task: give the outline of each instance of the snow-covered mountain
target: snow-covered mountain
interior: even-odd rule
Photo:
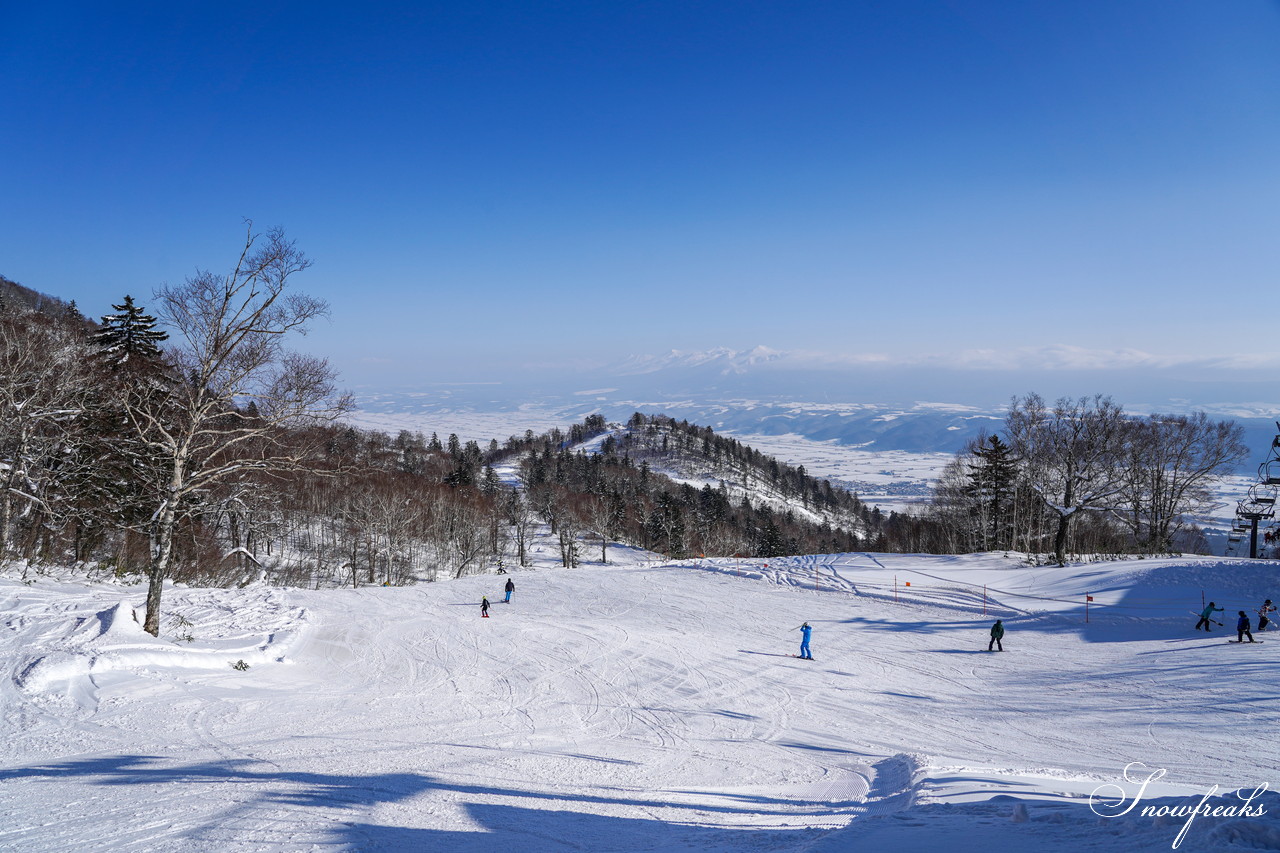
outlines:
[[[659,371],[694,370],[717,372],[722,375],[743,374],[761,365],[782,362],[788,357],[783,353],[761,345],[747,351],[737,351],[723,347],[703,351],[683,352],[675,349],[661,356],[633,356],[608,369],[622,376],[654,373]]]

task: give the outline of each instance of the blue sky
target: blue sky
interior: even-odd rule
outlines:
[[[334,315],[303,346],[329,356],[349,382],[364,386],[446,381],[513,365],[618,359],[636,353],[751,346],[944,365],[978,349],[1018,359],[1045,350],[1128,351],[1175,362],[1251,359],[1268,368],[1280,364],[1271,313],[1280,240],[1280,4],[1258,0],[1042,3],[1004,2],[469,2],[358,5],[349,3],[0,3],[0,117],[0,274],[101,315],[127,291],[144,304],[155,286],[233,262],[245,219],[285,229],[316,262],[295,285],[330,302]]]

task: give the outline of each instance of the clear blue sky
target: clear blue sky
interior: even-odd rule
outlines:
[[[328,355],[352,384],[445,380],[486,364],[751,345],[891,357],[1064,345],[1193,359],[1280,351],[1272,335],[1280,235],[1280,4],[1258,0],[1023,2],[475,2],[391,4],[277,3],[0,3],[0,199],[0,273],[101,315],[126,292],[146,303],[154,286],[232,262],[246,216],[264,228],[280,224],[316,262],[296,286],[331,302],[334,321],[317,329],[304,347]]]

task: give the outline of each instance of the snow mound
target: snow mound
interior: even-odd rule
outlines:
[[[1215,827],[1208,836],[1208,841],[1218,845],[1224,849],[1232,847],[1268,851],[1280,851],[1280,826],[1255,820],[1234,820]]]
[[[167,622],[176,627],[177,637],[154,637],[141,628],[135,606],[123,600],[85,615],[68,614],[36,594],[25,604],[19,599],[9,627],[28,631],[30,651],[14,668],[13,682],[27,697],[91,711],[98,707],[97,679],[107,673],[157,674],[172,671],[227,671],[231,666],[282,663],[307,627],[307,611],[285,605],[280,591],[262,588],[243,591],[207,590],[171,590]]]
[[[83,620],[69,639],[72,644],[87,646],[107,646],[115,644],[146,641],[154,639],[143,630],[132,607],[121,601],[113,607],[98,612],[91,618]]]
[[[17,684],[29,693],[46,692],[55,682],[69,682],[79,677],[87,675],[89,667],[89,658],[83,655],[78,655],[66,652],[55,652],[31,661],[15,679]]]

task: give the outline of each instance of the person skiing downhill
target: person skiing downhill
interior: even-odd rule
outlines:
[[[1271,622],[1267,614],[1278,610],[1272,603],[1271,599],[1267,599],[1258,611],[1259,618],[1258,625],[1259,632],[1264,631]]]
[[[1251,627],[1249,618],[1244,610],[1239,610],[1238,615],[1237,629],[1238,637],[1237,642],[1244,642],[1244,637],[1248,635],[1248,642],[1252,643],[1256,642],[1251,632]]]
[[[489,618],[489,610],[490,604],[486,596],[482,596],[481,610],[483,618]]]
[[[992,651],[994,645],[999,651],[1003,651],[1002,642],[1001,642],[1004,635],[1004,628],[1002,624],[1002,620],[998,619],[992,626],[990,630],[990,639],[988,647],[988,651]]]
[[[1213,621],[1210,615],[1214,612],[1223,612],[1224,608],[1216,607],[1214,602],[1211,601],[1205,609],[1201,612],[1199,621],[1196,625],[1194,630],[1197,630],[1203,626],[1206,632],[1211,631],[1210,623]]]
[[[802,640],[799,657],[803,659],[813,660],[809,646],[812,629],[808,622],[804,622],[799,629],[802,633]]]
[[[504,603],[509,603],[511,599],[511,596],[515,588],[515,585],[512,579],[508,578],[505,585],[505,596]]]

